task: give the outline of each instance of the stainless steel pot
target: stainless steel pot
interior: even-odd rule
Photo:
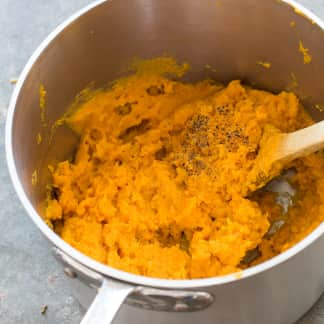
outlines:
[[[259,0],[113,0],[95,2],[77,13],[56,29],[39,47],[28,62],[19,80],[11,100],[6,127],[6,143],[8,166],[17,194],[31,218],[53,245],[55,254],[65,267],[65,272],[76,287],[81,302],[88,308],[91,299],[98,293],[82,323],[110,323],[120,309],[113,323],[167,324],[219,323],[226,324],[292,323],[310,308],[324,290],[324,250],[323,224],[301,242],[286,252],[264,263],[244,271],[240,277],[234,275],[198,280],[160,280],[126,273],[96,262],[77,251],[63,241],[44,223],[38,211],[45,194],[45,185],[49,179],[46,163],[54,159],[61,160],[70,154],[77,141],[73,134],[67,127],[60,127],[52,137],[51,126],[64,112],[77,93],[94,80],[96,86],[101,86],[122,75],[123,68],[132,57],[150,58],[166,52],[182,61],[189,61],[193,67],[186,80],[193,81],[208,76],[224,82],[237,78],[249,81],[258,87],[276,91],[294,86],[294,91],[299,95],[310,112],[317,119],[324,119],[324,113],[312,108],[324,102],[324,23],[293,1]],[[45,115],[46,126],[41,122],[39,103],[39,85],[44,84],[47,91]],[[311,64],[304,64],[302,55],[298,50],[300,39],[312,56]],[[264,69],[256,61],[271,61],[271,69]],[[206,63],[216,68],[215,73],[205,69]],[[37,133],[42,133],[43,142],[37,144]],[[37,174],[37,186],[32,185],[32,176]],[[309,20],[294,11],[297,7]],[[292,79],[292,75],[298,79],[298,88]]]

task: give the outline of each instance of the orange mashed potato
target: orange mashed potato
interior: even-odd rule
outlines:
[[[289,248],[303,238],[322,222],[324,214],[324,159],[322,153],[313,154],[290,164],[285,168],[293,168],[295,172],[290,181],[297,192],[293,206],[285,213],[276,200],[276,194],[266,191],[260,191],[247,197],[242,192],[248,176],[254,165],[264,128],[270,126],[287,133],[307,126],[313,123],[294,94],[283,92],[277,95],[245,86],[236,80],[224,87],[207,80],[193,84],[171,80],[170,74],[182,75],[186,67],[178,67],[166,58],[154,62],[161,66],[169,66],[168,75],[163,74],[163,69],[153,69],[153,61],[129,77],[116,81],[109,90],[100,91],[66,118],[66,123],[81,137],[74,160],[59,162],[53,173],[53,184],[47,203],[46,220],[63,239],[80,251],[98,261],[122,270],[146,276],[175,279],[200,278],[229,274],[270,258]]]

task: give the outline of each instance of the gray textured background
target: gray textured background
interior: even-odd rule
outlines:
[[[6,166],[4,147],[4,126],[8,102],[14,86],[8,81],[12,78],[17,78],[26,61],[38,45],[51,30],[75,11],[92,1],[88,0],[0,0],[0,324],[14,323],[25,324],[45,323],[56,324],[71,324],[78,323],[83,314],[77,301],[72,295],[60,267],[49,252],[48,244],[23,210],[16,196],[10,181]],[[314,308],[297,324],[324,324],[324,295]],[[324,19],[324,0],[299,0],[316,14]],[[44,305],[48,305],[48,309],[45,315],[41,315],[41,310]]]

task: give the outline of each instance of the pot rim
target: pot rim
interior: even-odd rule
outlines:
[[[311,233],[301,241],[286,251],[260,264],[241,271],[237,273],[209,278],[199,279],[174,280],[172,279],[161,279],[132,274],[124,271],[115,269],[107,265],[102,264],[83,254],[64,241],[53,231],[49,228],[32,205],[27,196],[19,179],[15,163],[12,145],[12,130],[15,113],[16,102],[27,77],[34,64],[53,40],[71,24],[83,15],[109,0],[98,0],[81,9],[71,16],[52,31],[39,46],[29,59],[21,74],[11,97],[8,109],[5,131],[5,143],[7,163],[10,176],[16,192],[23,206],[33,221],[41,231],[54,245],[79,262],[93,270],[111,278],[124,281],[136,285],[150,286],[158,288],[179,289],[206,287],[225,284],[253,276],[270,269],[286,261],[302,251],[320,237],[324,232],[324,221]],[[305,16],[324,30],[324,22],[314,14],[303,6],[293,0],[280,0],[304,14]]]

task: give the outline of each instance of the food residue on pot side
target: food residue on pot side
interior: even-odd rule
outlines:
[[[312,24],[316,24],[316,22],[312,19],[307,16],[303,11],[295,7],[294,8],[295,13],[304,18],[306,18],[306,20]]]
[[[315,104],[315,107],[318,111],[323,112],[324,110],[324,105],[322,104]]]
[[[299,84],[296,76],[295,73],[292,72],[290,75],[292,80],[292,82],[289,88],[290,92],[291,91],[297,88],[298,86],[299,88]]]
[[[40,133],[38,133],[37,136],[37,143],[38,145],[41,144],[42,140],[42,137]]]
[[[271,65],[271,63],[269,62],[257,61],[257,64],[267,69],[270,69]]]
[[[256,164],[259,150],[264,149],[262,139],[267,129],[288,133],[313,124],[295,94],[287,92],[275,94],[251,88],[236,80],[223,87],[208,80],[192,84],[181,82],[171,78],[173,72],[179,77],[188,69],[187,65],[178,66],[171,58],[158,58],[138,64],[135,73],[114,83],[111,89],[99,91],[67,116],[66,123],[81,137],[76,156],[71,160],[63,161],[53,168],[53,181],[49,195],[45,218],[65,241],[92,258],[115,268],[146,276],[177,279],[210,277],[238,272],[252,264],[264,261],[284,251],[302,239],[322,222],[324,213],[324,158],[322,153],[314,154],[284,166],[295,170],[295,174],[290,180],[297,192],[295,204],[285,213],[277,201],[275,193],[260,191],[246,197],[245,186]],[[273,224],[280,223],[275,231]]]
[[[205,68],[210,71],[213,72],[215,72],[216,74],[217,70],[217,69],[213,67],[209,64],[205,64]]]
[[[34,170],[32,174],[32,177],[31,182],[33,186],[37,185],[38,181],[38,174],[37,170]]]
[[[299,50],[302,54],[303,56],[303,60],[304,64],[308,64],[311,63],[312,59],[311,55],[309,53],[309,49],[304,47],[303,43],[301,42],[303,41],[299,41]]]
[[[41,114],[40,115],[42,124],[45,125],[45,113],[46,95],[47,93],[43,84],[41,84],[39,88],[39,104],[41,112]]]

